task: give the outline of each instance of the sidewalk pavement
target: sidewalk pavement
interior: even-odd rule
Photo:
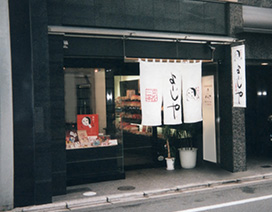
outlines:
[[[35,211],[42,211],[71,210],[74,208],[98,206],[105,204],[147,199],[151,197],[178,193],[190,190],[202,189],[214,187],[224,184],[236,184],[245,182],[267,180],[272,180],[272,159],[248,159],[247,164],[247,171],[235,173],[232,173],[222,169],[215,164],[207,163],[206,162],[202,165],[193,169],[188,169],[188,170],[179,168],[173,171],[167,171],[164,167],[160,168],[142,169],[130,171],[126,171],[126,179],[73,186],[67,188],[67,194],[65,195],[53,197],[53,203],[35,206],[16,208],[12,211],[17,212],[22,211],[26,212]],[[91,194],[96,194],[93,196],[83,196],[89,192]]]

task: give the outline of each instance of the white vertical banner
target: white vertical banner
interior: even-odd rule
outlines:
[[[140,88],[141,98],[142,120],[142,125],[151,126],[157,126],[162,124],[161,115],[162,100],[163,90],[163,80],[162,73],[164,73],[165,66],[158,62],[150,62],[140,61]]]
[[[245,108],[246,106],[246,85],[245,56],[245,45],[238,45],[240,46],[235,46],[231,48],[232,64],[232,80],[233,100],[233,107],[241,107]]]
[[[182,114],[181,109],[182,111],[181,100],[181,93],[182,89],[181,84],[181,64],[179,63],[166,63],[167,68],[164,73],[163,98],[164,124],[170,125],[181,124],[182,122]]]
[[[183,109],[184,123],[192,123],[202,121],[202,88],[201,84],[202,70],[202,64],[203,63],[200,62],[196,63],[181,63],[182,76],[183,98]]]
[[[203,117],[203,158],[204,160],[216,163],[217,162],[216,143],[216,131],[215,112],[214,91],[214,76],[210,75],[212,76],[208,76],[202,77],[202,85]]]

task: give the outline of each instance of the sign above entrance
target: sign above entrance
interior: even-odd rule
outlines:
[[[246,106],[246,82],[245,63],[245,46],[243,45],[238,45],[240,46],[235,46],[231,48],[232,64],[232,83],[233,89],[232,87],[233,97],[233,107],[240,107],[245,108]]]

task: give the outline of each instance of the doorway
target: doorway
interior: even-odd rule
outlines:
[[[271,66],[262,66],[252,65],[246,67],[247,71],[247,98],[246,121],[246,130],[247,152],[247,157],[271,157],[272,147],[272,106],[271,108],[272,100],[272,86],[271,88],[272,71]]]
[[[219,100],[218,69],[218,63],[207,63],[203,64],[202,71],[202,85],[203,101],[202,99],[203,105],[203,143],[203,160],[213,163],[220,163],[220,126],[218,121],[219,115],[220,117],[219,110]]]

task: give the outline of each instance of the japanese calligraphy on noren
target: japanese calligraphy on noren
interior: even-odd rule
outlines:
[[[245,66],[245,47],[244,45],[240,45],[238,46],[232,47],[232,74],[233,102],[233,107],[246,107],[246,85]]]
[[[173,110],[173,118],[176,119],[176,112],[180,111],[181,106],[180,105],[179,100],[178,102],[179,97],[181,94],[178,89],[176,85],[176,77],[172,72],[171,74],[171,78],[170,76],[169,83],[171,84],[170,91],[169,90],[172,102],[172,104],[167,106],[167,108],[172,108]]]

